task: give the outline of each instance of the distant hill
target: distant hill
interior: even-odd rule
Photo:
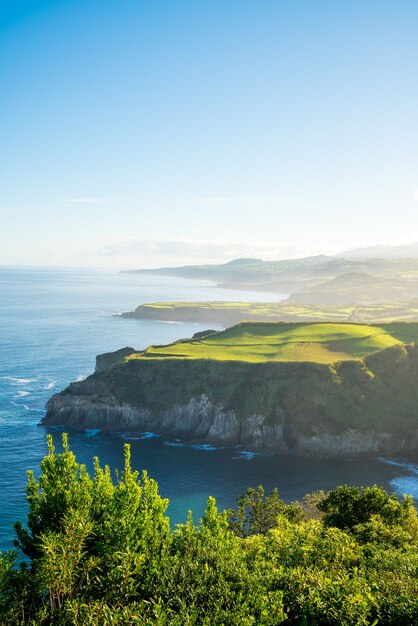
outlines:
[[[406,245],[394,246],[389,246],[379,245],[368,247],[349,250],[343,252],[337,255],[336,256],[348,259],[368,259],[372,258],[391,259],[395,259],[418,258],[418,242],[414,242]]]
[[[289,259],[274,261],[263,261],[259,259],[247,258],[235,259],[223,264],[211,264],[149,269],[125,270],[124,273],[145,274],[154,274],[178,276],[197,279],[212,280],[216,282],[243,284],[256,284],[279,281],[295,274],[305,279],[313,274],[315,268],[327,262],[329,257],[321,255],[298,259]]]
[[[263,260],[255,258],[240,258],[229,261],[223,265],[227,266],[238,266],[256,264],[263,264]]]
[[[166,321],[189,322],[198,322],[212,324],[220,324],[225,327],[245,321],[286,321],[290,322],[309,321],[325,321],[386,323],[395,321],[418,322],[418,300],[409,302],[378,305],[342,305],[338,306],[326,305],[310,305],[294,303],[283,301],[271,303],[251,302],[158,302],[139,305],[134,311],[123,313],[122,316],[134,319],[148,319]]]
[[[264,261],[252,258],[239,258],[223,264],[196,265],[165,268],[129,270],[130,273],[169,275],[202,280],[211,280],[222,286],[230,288],[290,294],[290,301],[307,304],[357,304],[405,302],[418,297],[418,244],[390,249],[393,256],[387,259],[384,255],[388,248],[378,247],[349,252],[344,256],[333,256],[319,255],[297,259],[287,259],[275,261]],[[378,250],[381,256],[367,257]],[[405,258],[405,254],[411,254],[410,258]]]
[[[303,291],[291,294],[287,302],[308,304],[337,305],[346,304],[359,305],[400,302],[418,297],[418,281],[397,277],[383,277],[355,271],[339,275],[332,279],[315,285],[306,287]]]

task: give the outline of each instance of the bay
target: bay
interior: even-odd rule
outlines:
[[[143,348],[152,343],[166,343],[207,328],[207,324],[185,324],[126,319],[114,316],[146,302],[179,300],[184,301],[209,300],[274,301],[284,296],[220,289],[208,282],[150,275],[121,274],[115,271],[56,268],[22,268],[0,267],[0,490],[2,505],[0,515],[0,550],[10,549],[13,536],[12,524],[17,520],[24,521],[26,513],[25,489],[27,469],[39,470],[39,464],[46,451],[46,434],[51,431],[58,448],[61,435],[60,429],[48,429],[39,425],[46,402],[52,394],[64,388],[72,381],[86,377],[94,371],[95,355],[127,346]],[[288,501],[300,498],[306,493],[319,489],[330,489],[339,484],[380,484],[399,493],[406,491],[418,495],[418,467],[401,459],[335,460],[312,460],[269,454],[256,454],[237,448],[216,449],[210,446],[190,446],[178,440],[144,434],[141,439],[130,439],[124,434],[111,434],[94,431],[70,431],[70,444],[80,461],[90,466],[94,454],[111,467],[123,467],[123,446],[129,439],[132,449],[132,461],[135,468],[147,470],[159,483],[162,495],[170,499],[169,514],[173,524],[185,521],[188,509],[192,509],[196,520],[202,514],[208,495],[215,495],[220,509],[233,505],[236,497],[250,486],[264,485],[266,489],[278,487],[282,497]]]

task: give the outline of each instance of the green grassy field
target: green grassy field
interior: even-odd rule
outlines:
[[[332,363],[339,361],[359,360],[368,355],[396,345],[416,343],[418,336],[418,323],[396,323],[381,325],[348,324],[340,323],[256,323],[244,322],[223,331],[204,337],[179,341],[165,346],[150,346],[144,351],[131,355],[126,359],[205,359],[262,362],[274,361]]]
[[[175,321],[205,321],[223,324],[227,326],[244,321],[280,321],[297,322],[308,321],[317,322],[326,321],[366,323],[387,323],[395,321],[418,322],[418,300],[405,303],[360,306],[310,305],[282,302],[273,303],[265,302],[236,302],[214,301],[212,302],[160,302],[144,304],[138,307],[135,312],[124,314],[129,317]]]

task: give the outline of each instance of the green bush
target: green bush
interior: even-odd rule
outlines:
[[[377,487],[359,489],[343,485],[327,494],[319,492],[305,498],[303,504],[284,504],[276,490],[266,496],[261,486],[238,498],[236,510],[218,512],[214,498],[209,498],[205,516],[195,525],[190,514],[188,521],[171,530],[166,511],[168,502],[159,495],[157,482],[131,469],[129,446],[125,446],[125,468],[114,480],[108,467],[102,468],[96,458],[92,477],[76,460],[63,435],[63,451],[57,454],[49,437],[48,454],[42,462],[39,480],[29,472],[27,490],[29,509],[27,525],[16,524],[16,552],[0,555],[0,624],[6,626],[272,626],[282,623],[297,626],[418,626],[418,519],[411,497],[400,500]],[[19,554],[24,557],[18,567]]]

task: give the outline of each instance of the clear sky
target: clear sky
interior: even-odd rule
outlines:
[[[223,261],[241,255],[281,258],[380,243],[400,243],[418,240],[418,2],[414,0],[190,0],[0,0],[0,264],[47,264],[134,267],[202,261]]]

